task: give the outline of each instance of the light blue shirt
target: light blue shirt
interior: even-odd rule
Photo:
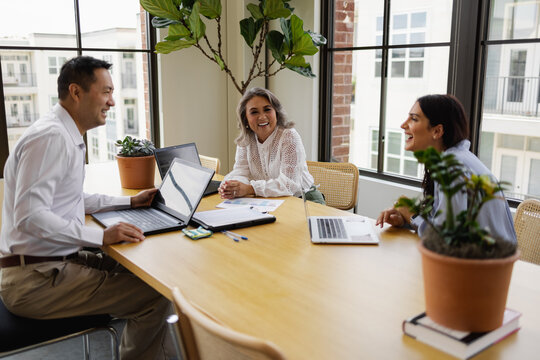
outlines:
[[[516,243],[516,234],[514,228],[512,216],[507,202],[502,193],[499,194],[503,199],[493,199],[484,204],[477,218],[477,221],[481,227],[486,229],[492,236]],[[472,173],[479,175],[489,175],[494,182],[496,179],[490,171],[474,154],[469,151],[470,143],[468,140],[463,140],[443,153],[448,154],[452,154]],[[444,221],[446,208],[446,199],[440,189],[439,185],[436,181],[434,184],[434,202],[431,217],[439,210],[442,210],[441,214],[435,219],[434,223],[438,225]],[[452,197],[453,210],[455,215],[467,209],[467,194],[464,192],[459,192]],[[416,226],[419,237],[425,232],[428,224],[419,216],[411,221],[411,225]]]

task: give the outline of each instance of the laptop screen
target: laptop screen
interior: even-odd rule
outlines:
[[[178,158],[200,165],[200,160],[198,152],[195,143],[186,143],[188,144],[179,145],[156,149],[154,153],[157,165],[162,179],[165,175],[169,169],[170,165],[175,158]]]
[[[213,175],[213,171],[187,161],[176,158],[172,162],[168,171],[165,176],[157,194],[156,194],[153,205],[158,208],[167,212],[183,221],[189,220],[196,209],[202,197],[204,191]]]

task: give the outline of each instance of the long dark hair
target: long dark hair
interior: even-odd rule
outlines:
[[[469,134],[469,126],[467,117],[464,110],[463,106],[455,96],[449,95],[427,95],[416,99],[423,113],[429,121],[431,128],[440,124],[443,126],[443,137],[442,135],[443,145],[445,150],[456,145],[461,141],[468,138]],[[424,171],[424,177],[422,185],[424,196],[429,195],[433,196],[434,192],[434,185],[430,175],[427,171]]]

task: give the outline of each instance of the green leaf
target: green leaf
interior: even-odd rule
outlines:
[[[263,18],[263,15],[261,11],[259,6],[255,4],[251,3],[247,5],[248,12],[249,11],[254,19],[258,20]]]
[[[214,52],[214,59],[216,60],[222,71],[224,70],[225,66],[223,61],[217,52]]]
[[[273,57],[281,64],[284,60],[284,57],[282,53],[283,47],[284,35],[278,31],[272,29],[267,35],[266,39],[266,43],[271,52]]]
[[[289,64],[285,64],[286,67],[291,70],[296,72],[301,75],[307,77],[314,78],[315,76],[312,72],[311,65],[310,67],[309,63],[307,67],[303,67],[295,66]]]
[[[221,6],[221,1],[219,0],[199,0],[200,2],[200,13],[204,16],[210,19],[214,19],[220,16],[221,16],[222,7]]]
[[[266,0],[266,5],[265,3],[263,14],[270,19],[285,18],[289,17],[291,15],[291,11],[284,6],[283,0]]]
[[[176,51],[185,48],[187,48],[197,43],[196,42],[196,41],[192,39],[180,39],[182,40],[170,41],[166,41],[158,42],[155,49],[156,53],[167,54],[173,51]]]
[[[320,34],[315,33],[310,30],[307,31],[307,32],[311,37],[314,45],[317,46],[325,45],[327,43],[327,39],[323,36]]]
[[[205,25],[200,18],[199,14],[200,12],[200,5],[199,1],[196,1],[193,6],[191,14],[188,19],[188,24],[193,35],[193,38],[197,41],[204,36],[205,32]]]
[[[304,67],[310,66],[309,63],[307,63],[302,55],[296,55],[285,61],[285,65],[286,64],[294,66]]]
[[[291,24],[291,20],[287,20],[282,18],[281,20],[280,18],[280,24],[284,35],[285,43],[289,49],[292,48],[292,35]]]
[[[191,33],[183,24],[177,23],[179,24],[174,24],[169,27],[169,29],[168,33],[169,37],[173,36],[177,36],[180,38],[186,37],[191,35]]]
[[[291,33],[292,37],[291,38],[293,44],[300,42],[301,39],[304,35],[303,25],[303,21],[297,16],[296,15],[292,15],[290,19]]]
[[[153,17],[151,21],[152,26],[153,26],[156,28],[163,28],[167,27],[172,24],[179,24],[179,22],[178,21],[165,18],[157,17]]]
[[[181,16],[178,9],[171,0],[140,0],[140,3],[143,8],[152,15],[173,20],[180,20]]]
[[[306,33],[304,33],[304,35],[298,40],[300,41],[295,41],[293,44],[292,53],[296,55],[313,55],[317,53],[318,51],[317,47],[314,46],[310,35]]]
[[[256,36],[256,33],[255,22],[253,18],[249,17],[244,19],[240,21],[240,26],[241,34],[244,38],[247,44],[251,47],[252,47]]]

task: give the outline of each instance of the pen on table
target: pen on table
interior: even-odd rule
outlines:
[[[225,230],[228,233],[236,237],[240,238],[244,240],[248,240],[248,237],[238,234],[234,232]]]
[[[228,233],[227,231],[223,230],[222,233],[228,237],[232,239],[236,242],[239,242],[239,239],[234,236],[233,235]]]

